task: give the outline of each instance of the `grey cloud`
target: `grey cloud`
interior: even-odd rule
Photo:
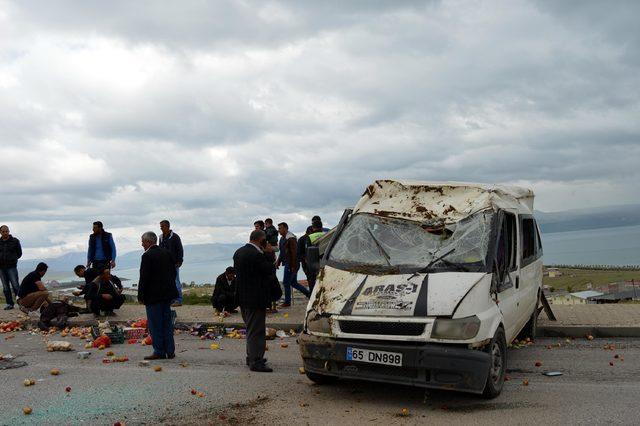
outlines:
[[[640,157],[640,126],[635,118],[640,108],[640,74],[633,58],[640,32],[628,16],[636,16],[634,3],[602,10],[597,3],[584,6],[524,1],[504,4],[485,2],[464,5],[430,2],[157,3],[152,2],[12,3],[8,13],[14,25],[0,47],[0,157],[13,155],[11,164],[0,167],[0,218],[18,223],[52,220],[51,233],[83,236],[93,218],[138,232],[167,216],[178,225],[221,229],[249,227],[256,217],[285,217],[298,229],[304,229],[305,219],[317,212],[334,224],[343,208],[352,206],[370,180],[385,178],[502,182],[522,182],[543,188],[578,188],[582,195],[571,198],[577,208],[599,199],[585,182],[626,187],[627,193],[639,195],[634,185],[640,178],[634,160]],[[39,235],[50,230],[23,228],[26,241],[39,247],[61,244]],[[2,88],[2,72],[5,62],[15,69],[18,85]],[[543,191],[538,206],[558,209],[559,198]],[[625,203],[622,189],[606,202]],[[104,69],[86,63],[103,59]]]

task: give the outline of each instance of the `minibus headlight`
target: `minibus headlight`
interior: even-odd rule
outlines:
[[[308,314],[307,320],[307,330],[310,332],[322,333],[327,334],[331,333],[331,327],[330,318],[327,316],[320,316],[317,312],[313,311]]]
[[[436,319],[433,326],[431,337],[435,338],[457,340],[467,340],[476,336],[480,327],[480,319],[476,316],[469,317],[456,319]]]

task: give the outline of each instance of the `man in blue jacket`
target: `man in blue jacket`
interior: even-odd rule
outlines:
[[[87,257],[87,268],[92,267],[100,271],[106,267],[111,269],[116,267],[115,259],[117,254],[115,243],[112,234],[105,231],[102,222],[98,221],[93,223],[93,234],[90,235]]]

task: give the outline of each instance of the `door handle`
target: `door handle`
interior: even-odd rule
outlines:
[[[516,276],[515,281],[515,285],[516,289],[519,289],[519,276]]]

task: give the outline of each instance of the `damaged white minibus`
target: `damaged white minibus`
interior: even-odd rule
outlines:
[[[525,188],[479,184],[411,182],[380,180],[369,185],[355,207],[345,212],[339,224],[328,237],[322,256],[312,250],[308,251],[308,261],[320,268],[318,279],[307,308],[303,332],[298,339],[307,377],[318,383],[327,383],[342,377],[478,393],[490,398],[500,394],[504,382],[508,344],[519,335],[534,337],[542,282],[542,245],[539,230],[533,215],[533,192]]]

